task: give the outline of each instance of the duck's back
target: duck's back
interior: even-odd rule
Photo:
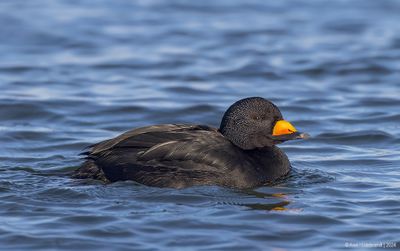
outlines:
[[[211,127],[198,125],[183,125],[167,124],[140,128],[129,131],[115,138],[101,142],[92,146],[86,154],[86,161],[73,175],[78,178],[93,178],[107,181],[132,180],[146,185],[164,187],[173,187],[177,188],[195,185],[207,185],[211,184],[234,187],[249,187],[258,185],[264,181],[272,180],[288,171],[289,165],[286,155],[276,147],[270,150],[262,150],[244,151],[234,145],[228,140],[216,129]],[[274,165],[284,166],[275,170]]]

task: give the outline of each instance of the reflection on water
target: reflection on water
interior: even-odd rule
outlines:
[[[252,209],[256,210],[260,210],[271,211],[269,210],[278,211],[283,211],[290,210],[284,206],[287,206],[290,202],[288,201],[284,201],[280,202],[271,204],[263,204],[259,203],[249,204],[244,204],[244,206],[246,206]]]
[[[173,250],[180,249],[212,250],[319,249],[322,245],[327,249],[345,248],[345,243],[398,241],[400,210],[399,188],[400,142],[399,124],[400,30],[400,4],[397,0],[311,1],[157,1],[52,1],[48,0],[26,1],[0,1],[0,52],[2,56],[0,64],[0,214],[2,221],[0,228],[2,248],[18,250],[133,250]],[[241,191],[217,187],[196,187],[178,190],[146,187],[132,182],[103,183],[91,180],[73,180],[67,175],[81,163],[79,153],[88,145],[113,136],[134,127],[160,123],[196,123],[218,126],[224,110],[236,100],[250,96],[261,96],[270,99],[280,107],[284,117],[301,130],[311,134],[312,138],[306,141],[287,142],[281,145],[289,157],[294,168],[291,174],[278,182],[252,190]]]
[[[264,200],[267,202],[263,203],[258,202],[252,203],[247,203],[241,204],[252,209],[256,210],[260,210],[271,211],[269,210],[284,211],[289,209],[285,207],[290,204],[290,201],[287,201],[288,197],[286,194],[282,193],[275,193],[269,194],[261,192],[254,190],[249,190],[245,193],[254,198],[259,198],[256,200],[259,201]]]

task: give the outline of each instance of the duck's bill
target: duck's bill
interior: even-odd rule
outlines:
[[[272,139],[276,142],[282,142],[290,140],[299,139],[307,139],[311,136],[310,135],[306,133],[298,132],[294,126],[289,122],[284,120],[280,120],[275,123],[274,129],[273,127]]]
[[[275,141],[282,142],[290,140],[301,139],[306,139],[310,138],[310,135],[308,133],[298,132],[294,132],[289,134],[284,134],[272,136],[272,139]]]

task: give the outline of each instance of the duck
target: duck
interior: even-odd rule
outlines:
[[[102,180],[107,183],[130,180],[144,185],[156,187],[183,188],[194,186],[212,185],[242,189],[252,188],[270,184],[288,175],[291,169],[291,164],[286,154],[277,145],[286,141],[298,139],[307,139],[310,135],[298,131],[292,124],[284,119],[278,107],[270,101],[261,97],[249,97],[240,100],[231,105],[223,115],[219,128],[198,124],[164,124],[147,126],[130,130],[114,138],[105,140],[90,146],[82,153],[85,157],[82,165],[72,173],[73,178]]]

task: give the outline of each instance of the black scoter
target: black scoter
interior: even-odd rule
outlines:
[[[124,180],[132,180],[142,184],[150,186],[180,188],[197,185],[216,185],[237,188],[249,188],[263,185],[272,182],[285,175],[290,171],[290,163],[285,153],[275,145],[288,140],[307,138],[307,134],[298,132],[289,122],[285,121],[277,106],[262,97],[252,97],[240,100],[231,105],[223,116],[219,129],[204,125],[174,124],[166,124],[149,126],[131,130],[111,139],[100,142],[91,146],[88,151],[84,153],[86,161],[74,172],[73,177],[98,179],[107,182],[112,182]]]

